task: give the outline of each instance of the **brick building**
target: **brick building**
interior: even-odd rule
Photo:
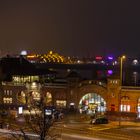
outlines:
[[[78,112],[83,113],[89,115],[96,113],[97,114],[105,114],[112,119],[117,119],[121,113],[122,119],[138,119],[140,116],[140,88],[138,87],[124,86],[120,87],[120,79],[108,77],[106,81],[102,80],[94,79],[81,79],[80,75],[75,72],[71,71],[66,71],[67,75],[63,73],[63,77],[60,77],[60,71],[50,71],[47,69],[40,69],[31,64],[20,59],[14,58],[12,61],[10,58],[10,62],[4,60],[3,63],[1,61],[1,86],[0,90],[1,94],[0,99],[0,104],[1,110],[6,110],[14,114],[19,115],[19,108],[23,107],[22,108],[23,113],[29,113],[29,108],[32,104],[32,101],[39,101],[43,96],[46,106],[54,106],[57,108],[63,108],[69,110],[75,110]]]

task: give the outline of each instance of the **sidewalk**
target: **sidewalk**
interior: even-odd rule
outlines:
[[[125,126],[139,127],[140,127],[140,122],[126,121],[121,121],[120,126],[120,127]],[[119,122],[117,121],[111,121],[108,123],[111,123],[113,125],[118,125],[119,127]]]

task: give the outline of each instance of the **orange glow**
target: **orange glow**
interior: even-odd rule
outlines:
[[[34,58],[38,56],[35,55],[27,55],[27,58]]]

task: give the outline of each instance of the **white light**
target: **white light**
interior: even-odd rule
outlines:
[[[135,59],[135,61],[134,59],[132,63],[135,65],[139,64],[138,63],[138,60]]]
[[[34,81],[32,84],[33,87],[36,87],[36,83]]]
[[[134,75],[137,75],[139,73],[137,72],[133,72]]]
[[[106,63],[102,60],[101,63],[104,64]]]
[[[27,51],[26,50],[22,50],[24,51],[21,51],[20,55],[27,55]]]
[[[70,103],[70,106],[74,106],[76,104],[74,103]]]
[[[117,64],[119,62],[116,61],[113,63]]]
[[[93,60],[93,64],[96,64],[98,62],[94,61]]]
[[[51,115],[52,113],[52,111],[51,110],[47,110],[46,108],[45,113],[47,115]]]
[[[99,82],[99,85],[102,85],[102,82]]]
[[[19,107],[18,109],[18,113],[21,114],[23,113],[23,107]]]
[[[81,63],[80,59],[79,61],[78,59],[77,63]]]

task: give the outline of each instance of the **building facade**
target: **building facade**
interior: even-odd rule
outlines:
[[[90,115],[96,114],[101,115],[107,115],[111,119],[117,119],[120,117],[123,119],[140,119],[140,88],[135,86],[120,86],[120,80],[117,78],[106,77],[106,80],[104,80],[105,76],[101,74],[97,68],[99,69],[103,68],[95,65],[94,66],[84,65],[62,65],[54,64],[50,66],[41,63],[41,66],[37,64],[31,64],[26,61],[22,58],[7,58],[3,60],[2,59],[1,63],[0,79],[1,77],[0,94],[0,107],[1,111],[6,111],[12,114],[17,116],[22,113],[23,114],[27,114],[35,112],[30,108],[33,106],[34,102],[38,102],[43,99],[46,107],[51,106],[60,109],[65,109],[68,111],[75,111],[78,113]],[[82,78],[78,73],[74,71],[81,71]],[[97,77],[95,69],[97,70],[97,74],[99,74],[99,78]],[[48,68],[54,69],[52,71],[48,70]],[[8,81],[7,79],[5,75],[8,75]],[[105,69],[101,70],[105,72]],[[88,75],[88,77],[85,76]]]
[[[121,111],[121,117],[126,120],[127,119],[140,119],[140,87],[120,87],[120,81],[117,79],[108,79],[107,83],[103,83],[102,81],[88,80],[83,81],[78,83],[77,79],[72,78],[65,84],[55,83],[43,84],[35,82],[30,82],[23,84],[16,84],[11,82],[9,83],[3,82],[1,86],[1,91],[0,102],[1,110],[6,109],[4,110],[9,110],[10,113],[14,113],[15,115],[19,115],[19,108],[23,108],[22,113],[29,114],[29,107],[32,106],[32,101],[39,101],[42,96],[45,102],[46,106],[54,106],[59,109],[75,110],[79,113],[90,115],[95,114],[105,114],[112,119],[117,119],[116,115],[118,118]]]

